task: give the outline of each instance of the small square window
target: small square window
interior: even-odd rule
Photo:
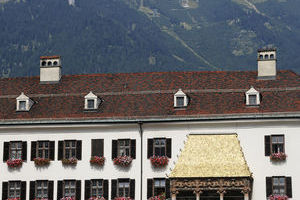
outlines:
[[[26,110],[26,101],[19,101],[19,110]]]
[[[95,108],[94,104],[95,100],[87,100],[87,103],[88,109],[95,109]]]
[[[257,95],[249,95],[249,105],[257,105]]]
[[[76,141],[64,141],[64,157],[65,159],[76,158],[76,152],[77,148],[76,145]]]

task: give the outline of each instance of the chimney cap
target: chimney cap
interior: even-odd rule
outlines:
[[[265,52],[276,51],[278,50],[274,47],[263,47],[265,48],[261,48],[256,51],[260,52]]]
[[[60,56],[57,55],[53,56],[40,56],[40,58],[41,60],[46,59],[59,59],[62,57]]]

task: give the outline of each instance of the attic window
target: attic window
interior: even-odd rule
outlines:
[[[246,105],[249,106],[258,106],[260,103],[260,96],[259,92],[252,87],[251,86],[250,90],[249,90],[245,93],[246,97]]]
[[[91,92],[85,96],[85,101],[84,108],[87,110],[93,110],[97,109],[100,103],[100,99],[95,95]]]
[[[16,110],[19,111],[29,111],[33,104],[33,101],[22,92],[20,96],[16,98]]]
[[[175,108],[179,108],[186,107],[188,104],[188,99],[186,94],[180,89],[179,89],[177,93],[174,96],[174,106]]]

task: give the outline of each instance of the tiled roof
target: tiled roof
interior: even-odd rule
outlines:
[[[251,173],[245,159],[240,145],[236,134],[229,135],[190,135],[178,160],[169,176],[171,178],[181,178],[206,177],[250,177]]]
[[[300,112],[300,77],[296,73],[289,71],[279,71],[276,80],[257,80],[257,72],[230,72],[218,71],[216,72],[165,72],[143,73],[102,74],[80,75],[69,75],[63,76],[60,82],[56,84],[40,84],[39,77],[33,77],[11,78],[0,79],[0,121],[13,120],[68,119],[115,119],[166,118],[199,116],[204,115],[225,115],[255,113],[288,113]],[[84,111],[84,97],[91,91],[103,100],[97,111],[93,112]],[[252,86],[262,94],[261,105],[257,107],[250,107],[245,105],[245,93]],[[22,92],[35,102],[29,112],[16,112],[16,98]],[[174,109],[173,104],[173,96],[179,89],[182,89],[184,93],[188,95],[189,99],[189,105],[184,109]]]

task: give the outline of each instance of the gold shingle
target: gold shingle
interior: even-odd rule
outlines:
[[[180,156],[174,168],[169,176],[171,178],[196,177],[248,177],[252,175],[246,162],[238,139],[236,134],[228,134],[226,135],[190,135]]]

